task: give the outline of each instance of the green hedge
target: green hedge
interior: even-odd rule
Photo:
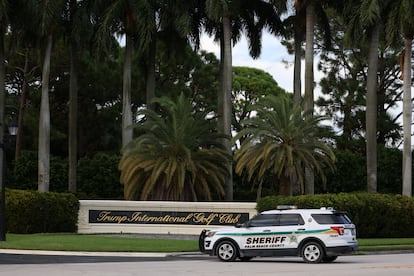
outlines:
[[[118,164],[120,160],[120,154],[97,153],[92,157],[84,157],[79,159],[77,170],[77,195],[79,198],[96,199],[123,199],[123,187],[120,183],[120,172],[118,169]],[[8,172],[8,188],[23,190],[37,190],[37,172],[38,168],[37,159],[37,153],[33,151],[22,151],[21,156],[14,163],[15,169]],[[49,190],[52,192],[68,192],[68,160],[63,158],[52,156],[50,162],[50,185]]]
[[[13,233],[20,233],[24,234],[29,233],[66,232],[76,232],[79,206],[79,201],[74,195],[66,193],[42,193],[34,191],[12,190],[6,190],[6,207],[7,231]]]
[[[359,238],[392,238],[403,237],[410,238],[414,237],[414,199],[405,196],[385,194],[359,193],[342,193],[340,194],[332,194],[310,195],[286,197],[282,196],[276,196],[266,197],[260,200],[257,204],[257,208],[259,212],[266,210],[275,209],[277,205],[290,204],[298,206],[298,208],[309,208],[332,207],[337,210],[346,211],[356,226]]]
[[[120,154],[111,154],[99,153],[91,158],[86,157],[82,158],[78,161],[78,198],[97,199],[123,199],[123,185],[120,184],[120,171],[118,170],[118,166],[120,159]]]

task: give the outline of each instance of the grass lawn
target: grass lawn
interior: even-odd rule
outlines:
[[[198,241],[192,240],[153,239],[121,237],[112,237],[96,235],[59,234],[7,234],[6,242],[0,242],[0,248],[15,249],[44,250],[80,251],[103,252],[185,252],[198,251]]]
[[[0,242],[0,248],[38,250],[84,251],[99,252],[189,252],[198,251],[198,241],[194,240],[156,239],[124,237],[115,237],[96,235],[60,234],[7,234],[7,242]],[[358,239],[360,251],[400,250],[414,250],[414,238],[402,238],[398,239]]]
[[[414,238],[386,238],[384,239],[358,239],[359,246],[359,250],[362,251],[370,251],[393,250],[414,250]]]

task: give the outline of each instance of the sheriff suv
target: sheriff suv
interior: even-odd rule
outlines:
[[[358,245],[356,238],[356,230],[355,226],[344,212],[335,211],[331,208],[311,209],[296,209],[290,206],[281,206],[276,210],[266,211],[261,213],[244,223],[232,227],[203,230],[200,235],[199,240],[200,251],[208,254],[217,256],[221,261],[233,261],[238,258],[243,261],[247,261],[254,257],[289,256],[301,256],[306,263],[333,262],[340,255],[346,255],[356,252]]]

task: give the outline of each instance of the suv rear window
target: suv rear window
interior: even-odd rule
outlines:
[[[313,219],[320,224],[350,224],[352,223],[350,219],[343,213],[335,213],[331,214],[312,214]]]

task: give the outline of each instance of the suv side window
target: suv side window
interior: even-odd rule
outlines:
[[[272,214],[260,214],[251,219],[248,223],[248,227],[257,227],[274,226],[278,224],[278,216],[280,215]]]
[[[316,222],[320,224],[350,224],[352,223],[350,219],[343,213],[334,213],[332,214],[313,214],[311,215]]]
[[[300,225],[304,225],[305,223],[301,215],[299,214],[281,214],[280,217],[279,225],[281,226]]]

